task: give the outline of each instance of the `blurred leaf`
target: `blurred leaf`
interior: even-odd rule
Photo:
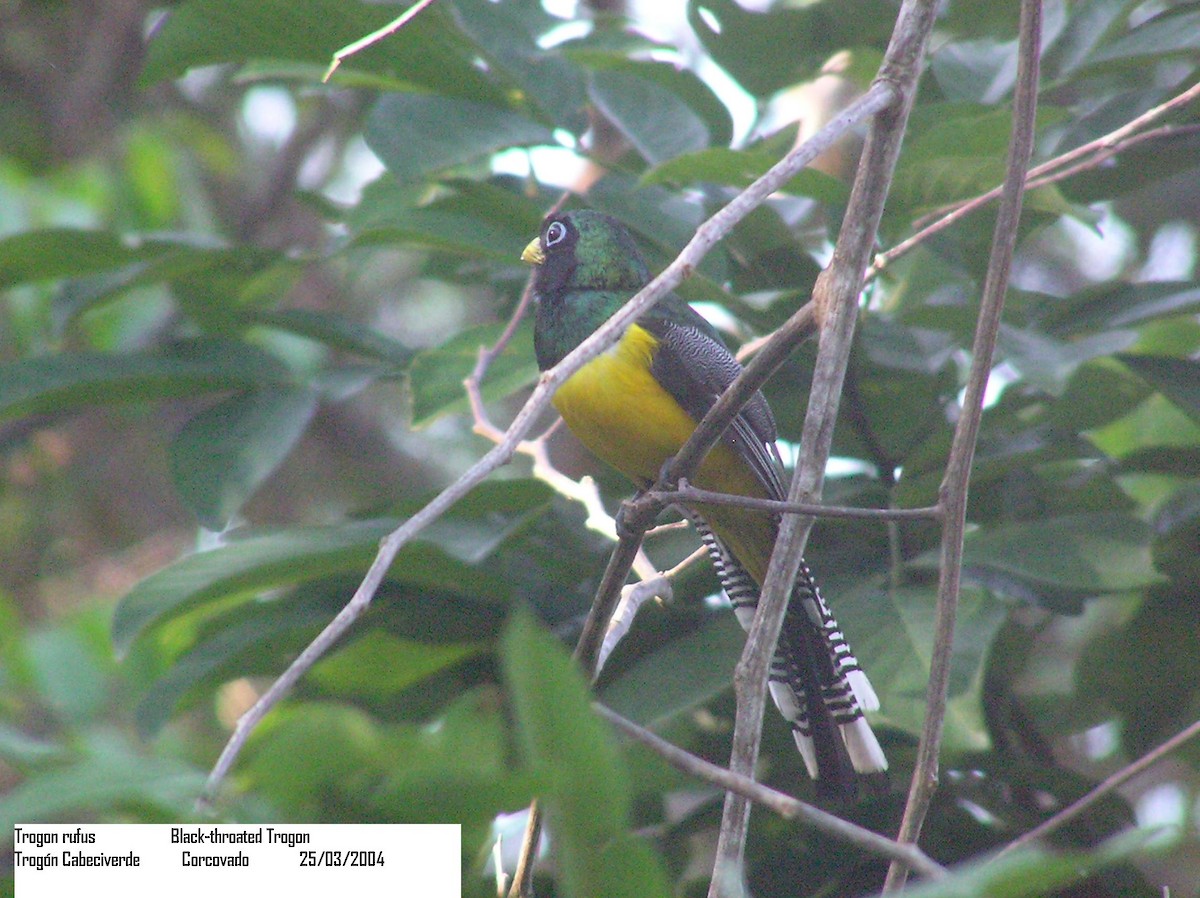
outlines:
[[[880,697],[880,719],[911,734],[920,734],[925,712],[925,698],[934,629],[935,597],[931,590],[912,588],[893,589],[884,594],[874,583],[863,583],[855,588],[839,589],[830,603],[856,655]],[[976,751],[988,747],[990,738],[981,711],[980,692],[988,650],[1007,613],[1005,607],[986,591],[966,587],[961,591],[945,723],[944,748],[951,752]]]
[[[485,0],[456,0],[453,9],[458,26],[471,37],[488,62],[491,73],[501,73],[517,85],[523,94],[559,125],[580,134],[586,129],[584,76],[581,71],[553,50],[546,51],[538,41],[562,24],[562,20],[547,13],[541,4],[512,2],[496,3]]]
[[[111,232],[79,230],[62,228],[26,231],[0,239],[0,290],[19,284],[68,277],[76,277],[108,271],[155,256],[163,250],[155,245],[134,247]]]
[[[217,404],[192,418],[170,445],[170,459],[173,479],[182,499],[206,529],[217,531],[224,529],[250,497],[288,455],[305,430],[316,409],[317,394],[302,388],[273,388],[239,394]]]
[[[364,572],[378,550],[378,541],[400,524],[393,518],[336,525],[230,533],[221,547],[183,558],[142,581],[120,601],[113,618],[113,642],[118,652],[123,654],[148,627],[199,602],[221,598],[243,598],[274,588],[329,576]],[[416,585],[441,586],[452,582],[465,591],[475,590],[481,600],[507,601],[507,585],[477,567],[508,537],[544,509],[549,490],[538,482],[514,481],[482,485],[445,516],[424,529],[418,539],[403,548],[388,573],[391,579]]]
[[[579,897],[595,895],[651,896],[671,894],[660,864],[647,852],[631,852],[625,833],[631,804],[628,781],[609,732],[589,708],[589,691],[579,671],[564,649],[546,633],[526,611],[514,613],[502,643],[502,661],[527,761],[543,790],[566,894]]]
[[[714,147],[684,154],[653,167],[642,176],[642,183],[655,185],[662,184],[691,185],[702,182],[711,182],[742,188],[747,186],[767,171],[779,158],[775,154],[757,150],[734,150],[721,147]],[[829,205],[841,205],[848,199],[849,191],[844,183],[815,169],[804,169],[781,187],[781,192],[808,197]]]
[[[388,820],[456,823],[464,826],[463,852],[470,852],[469,844],[480,844],[478,836],[472,843],[465,837],[469,830],[488,831],[497,815],[528,804],[533,798],[533,781],[527,769],[512,762],[511,726],[502,701],[493,685],[468,692],[446,706],[433,725],[388,727],[384,748],[390,758],[404,758],[404,764],[390,764],[371,798]]]
[[[913,898],[1022,898],[1047,895],[1056,886],[1073,884],[1089,873],[1126,858],[1141,856],[1149,849],[1162,850],[1177,840],[1177,835],[1165,828],[1153,830],[1135,830],[1116,837],[1088,852],[1053,854],[1039,848],[1027,848],[998,859],[990,859],[975,863],[942,880],[909,887],[905,892]]]
[[[631,143],[639,154],[653,165],[686,153],[700,150],[708,145],[709,135],[704,123],[675,95],[651,82],[623,72],[601,71],[593,74],[589,82],[589,95],[592,101]]]
[[[458,333],[442,346],[418,353],[409,369],[409,383],[412,399],[412,427],[423,428],[443,415],[465,411],[469,406],[463,382],[476,366],[480,348],[493,346],[505,328],[498,325],[485,325]],[[516,331],[502,353],[493,359],[481,387],[483,398],[489,400],[504,398],[522,387],[533,384],[537,377],[537,368],[531,348],[533,327],[525,321]]]
[[[1129,327],[1159,318],[1190,314],[1200,309],[1200,287],[1192,282],[1154,282],[1132,283],[1118,281],[1101,284],[1081,290],[1068,297],[1055,297],[1047,301],[1045,312],[1049,315],[1041,327],[1061,337]]]
[[[348,221],[355,233],[355,245],[399,242],[516,265],[522,248],[538,231],[544,209],[540,196],[530,197],[509,189],[498,182],[486,183],[457,179],[442,182],[443,191],[433,200],[415,197],[412,188],[387,175],[367,186],[362,200]]]
[[[264,310],[248,310],[247,320],[264,326],[286,331],[321,342],[333,349],[378,360],[399,367],[407,365],[414,351],[398,341],[388,338],[377,331],[341,315],[302,309],[287,309],[278,311]]]
[[[1154,546],[1154,560],[1159,569],[1176,580],[1185,583],[1200,582],[1200,484],[1186,483],[1158,506],[1153,522],[1156,535]],[[1186,475],[1195,476],[1195,472],[1200,469],[1195,465],[1196,455],[1194,451],[1188,455],[1193,463]]]
[[[874,0],[842,0],[814,3],[802,8],[778,8],[767,13],[749,12],[732,0],[689,0],[688,22],[714,59],[750,93],[762,97],[814,75],[827,58],[839,50],[861,46],[878,47],[887,41],[895,11],[885,3]]]
[[[615,711],[639,724],[650,727],[662,725],[731,688],[734,669],[745,645],[745,634],[728,608],[696,631],[671,640],[655,651],[638,660],[614,678],[606,677],[599,694],[600,699]],[[645,626],[639,616],[639,626]]]
[[[1180,9],[1168,9],[1140,24],[1127,33],[1091,54],[1090,64],[1095,66],[1116,61],[1144,64],[1148,60],[1161,60],[1176,55],[1186,56],[1194,62],[1196,45],[1195,38],[1200,31],[1200,11],[1190,10],[1185,3]]]
[[[342,0],[314,0],[298,5],[282,0],[189,0],[174,7],[152,40],[141,77],[142,86],[183,75],[189,69],[213,64],[259,60],[289,60],[313,63],[322,69],[330,63],[334,52],[390,22],[397,15],[393,7]],[[470,47],[435,10],[415,17],[406,27],[349,59],[343,68],[399,76],[404,82],[453,95],[495,102],[503,95],[472,63]]]
[[[369,692],[384,696],[397,693],[423,680],[435,672],[455,664],[481,650],[481,646],[467,643],[433,644],[398,638],[378,631],[373,631],[319,662],[308,675],[316,682],[335,691]]]
[[[81,352],[37,357],[0,365],[0,419],[36,413],[63,413],[81,406],[191,396],[205,392],[286,384],[291,378],[276,358],[246,343],[213,339],[176,344],[165,350],[108,354]]]
[[[377,102],[367,122],[364,138],[397,180],[406,181],[478,160],[493,152],[515,146],[554,143],[551,130],[517,112],[501,107],[453,97],[423,94],[394,93],[386,95]]]
[[[147,808],[172,820],[185,821],[193,817],[193,805],[203,786],[204,774],[191,766],[166,758],[147,756],[116,734],[103,731],[82,739],[80,756],[68,763],[40,770],[0,796],[0,831],[10,832],[15,824],[34,821],[83,819],[96,814],[107,815],[115,808],[135,806]]]
[[[1082,364],[1099,357],[1111,355],[1129,348],[1138,337],[1134,330],[1113,330],[1067,342],[1056,340],[1032,329],[1019,329],[1002,323],[997,346],[999,350],[1013,366],[1017,368],[1030,385],[1055,395],[1060,395],[1071,377]]]
[[[47,739],[37,737],[14,725],[0,722],[0,758],[13,767],[22,767],[30,764],[63,758],[67,751],[60,745]]]
[[[977,530],[968,535],[965,544],[964,564],[972,577],[981,572],[1014,578],[1037,589],[1042,587],[1087,595],[1093,595],[1143,588],[1162,579],[1150,562],[1150,530],[1144,522],[1124,514],[1099,512],[1014,523]]]
[[[1200,424],[1200,363],[1188,359],[1134,355],[1118,355],[1119,360],[1148,382],[1196,422]]]

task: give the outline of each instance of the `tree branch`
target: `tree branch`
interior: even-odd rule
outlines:
[[[938,780],[938,761],[946,706],[953,638],[961,574],[969,480],[1017,234],[1027,170],[1035,135],[1042,13],[1041,0],[1022,0],[1019,26],[1018,73],[1013,112],[1014,122],[1009,149],[1006,176],[997,218],[972,353],[972,364],[938,502],[944,510],[940,571],[934,639],[926,701],[926,715],[905,812],[898,837],[899,841],[916,843]],[[885,885],[885,892],[902,888],[909,870],[905,864],[893,861]]]
[[[888,521],[918,519],[938,519],[943,515],[939,506],[897,509],[833,506],[815,503],[792,503],[703,490],[684,481],[674,490],[650,490],[647,494],[666,504],[701,502],[707,504],[733,506],[759,510],[770,513],[811,515],[815,517],[852,518]]]
[[[743,776],[711,763],[666,741],[651,731],[631,721],[599,702],[593,702],[593,710],[627,736],[653,751],[677,769],[690,776],[711,783],[766,807],[785,819],[801,821],[828,834],[879,855],[909,864],[931,878],[943,877],[948,871],[912,845],[902,845],[865,828]]]
[[[1108,777],[1082,797],[1013,841],[990,860],[996,860],[1014,851],[1040,839],[1077,817],[1099,800],[1200,734],[1200,721],[1196,721],[1135,761]]]
[[[890,84],[900,100],[873,119],[831,264],[818,278],[814,293],[817,318],[821,325],[821,338],[801,443],[803,450],[788,496],[790,502],[815,502],[819,500],[856,319],[858,299],[913,99],[937,4],[931,0],[908,0],[902,6],[876,84]],[[758,755],[770,657],[776,644],[790,593],[814,519],[795,515],[784,516],[747,643],[734,677],[738,705],[730,770],[751,778]],[[727,793],[709,898],[720,898],[729,884],[738,889],[743,881],[744,847],[749,818],[749,804],[743,796]]]
[[[1030,169],[1027,175],[1027,189],[1032,190],[1096,167],[1119,153],[1148,139],[1174,136],[1181,131],[1188,132],[1186,128],[1162,128],[1148,134],[1138,134],[1141,130],[1171,112],[1186,105],[1200,97],[1200,82],[1169,100],[1147,111],[1114,131]],[[917,222],[919,231],[885,252],[877,255],[871,269],[872,277],[904,254],[1000,196],[1003,189],[1001,185],[977,197],[942,210],[941,217],[931,222]]]

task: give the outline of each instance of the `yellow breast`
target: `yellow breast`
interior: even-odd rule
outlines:
[[[654,481],[668,458],[675,454],[695,429],[696,423],[652,375],[650,366],[659,341],[643,327],[632,325],[618,344],[588,364],[564,383],[552,400],[572,432],[591,452],[641,486]],[[769,516],[739,509],[713,507],[699,508],[756,579],[762,576],[774,537],[774,525]],[[705,458],[692,480],[697,486],[714,491],[762,497],[766,493],[747,463],[726,446],[719,444]]]

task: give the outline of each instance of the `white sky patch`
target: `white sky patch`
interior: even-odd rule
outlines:
[[[1187,804],[1184,790],[1177,783],[1163,783],[1150,788],[1136,800],[1135,815],[1140,827],[1151,827],[1169,825],[1182,826],[1186,820]]]
[[[384,172],[385,168],[378,158],[369,148],[360,135],[350,141],[345,149],[341,168],[325,187],[324,193],[331,201],[348,205],[357,204],[366,185],[375,180]]]
[[[1158,229],[1151,241],[1145,262],[1135,279],[1141,281],[1161,281],[1192,280],[1197,260],[1197,232],[1189,222],[1175,221],[1164,224]]]
[[[241,116],[243,125],[249,133],[258,139],[278,147],[288,139],[296,127],[297,113],[293,99],[289,92],[279,87],[265,86],[256,86],[247,91],[242,104]]]

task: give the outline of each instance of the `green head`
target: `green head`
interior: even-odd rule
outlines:
[[[550,215],[543,223],[539,236],[528,245],[522,255],[523,260],[536,266],[534,286],[541,302],[568,291],[626,291],[630,296],[650,280],[648,269],[628,231],[615,218],[590,210],[579,210]]]
[[[522,254],[522,260],[535,266],[534,289],[538,304],[535,328],[535,349],[540,368],[545,370],[558,362],[650,280],[649,271],[628,231],[615,219],[589,209],[552,214],[543,223],[539,236],[529,243]]]

